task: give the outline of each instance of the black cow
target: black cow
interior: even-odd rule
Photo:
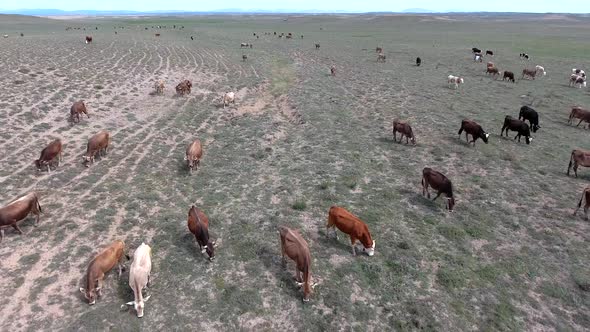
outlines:
[[[458,133],[459,136],[464,130],[468,144],[472,142],[475,146],[475,141],[480,137],[487,145],[488,143],[489,134],[485,132],[481,126],[475,122],[470,120],[464,119],[466,120],[462,120],[461,127]],[[468,135],[471,135],[473,139],[471,142],[468,139]]]
[[[507,79],[509,80],[507,81],[513,81],[511,82],[515,83],[514,73],[509,71],[504,71],[503,76],[503,81]]]
[[[421,58],[419,57],[417,57],[416,60],[416,66],[420,66],[422,61],[421,62]]]
[[[508,130],[514,131],[518,132],[514,139],[518,139],[520,143],[521,136],[525,136],[526,144],[530,144],[533,139],[531,136],[529,126],[523,121],[515,119],[507,115],[505,118],[504,124],[501,133],[501,137],[506,129],[506,136],[508,136]]]
[[[493,51],[487,50],[486,51],[486,55],[494,56],[494,55]]]
[[[533,132],[535,132],[542,127],[539,126],[539,118],[538,114],[534,109],[530,107],[525,105],[520,108],[519,117],[519,121],[522,118],[523,121],[528,120],[531,128]]]
[[[528,60],[529,59],[529,55],[525,53],[520,53],[520,58],[523,58]]]
[[[472,50],[473,53],[481,53],[481,50],[477,48],[473,47]]]

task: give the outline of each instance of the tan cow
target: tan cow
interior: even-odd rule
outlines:
[[[579,123],[576,125],[578,126],[584,121],[588,122],[590,128],[590,111],[581,108],[576,106],[577,107],[573,107],[570,113],[568,121],[568,124],[572,124],[574,118],[576,119],[580,119]]]
[[[586,151],[579,149],[574,149],[571,154],[570,161],[568,167],[567,174],[569,177],[570,171],[573,165],[573,168],[575,176],[576,178],[577,176],[577,172],[578,166],[589,167],[590,167],[590,151]]]
[[[50,172],[50,165],[57,157],[57,167],[62,159],[62,144],[60,139],[57,139],[52,142],[46,147],[42,150],[41,155],[39,159],[34,162],[40,172],[43,166],[47,166],[47,171]]]
[[[160,95],[164,93],[164,87],[165,89],[164,82],[161,80],[157,81],[154,86],[155,92],[156,94]]]
[[[84,103],[85,102],[81,100],[76,102],[71,106],[70,113],[70,121],[74,123],[76,123],[80,121],[80,114],[86,114],[89,119],[89,115],[86,107]]]
[[[90,138],[87,144],[87,152],[83,157],[85,166],[87,167],[94,162],[95,156],[98,153],[99,156],[107,154],[110,141],[110,137],[108,132],[103,130],[99,132]]]
[[[36,215],[36,220],[35,225],[38,225],[40,217],[40,213],[42,213],[42,209],[40,205],[37,193],[32,192],[13,201],[4,207],[0,208],[0,242],[2,242],[4,235],[4,227],[11,226],[20,234],[23,234],[22,230],[18,227],[17,222],[23,220],[31,213]]]
[[[129,285],[132,289],[134,293],[134,300],[125,304],[129,306],[133,305],[137,313],[137,317],[141,318],[144,314],[144,303],[150,298],[150,294],[143,299],[142,290],[143,289],[150,286],[150,277],[152,264],[151,261],[151,247],[143,242],[136,250],[133,256],[133,260],[130,267],[129,278]]]
[[[342,207],[332,206],[329,211],[328,220],[326,224],[326,237],[328,237],[328,229],[333,228],[337,239],[338,237],[337,228],[344,233],[350,236],[352,251],[353,255],[356,255],[355,247],[357,240],[360,241],[363,246],[363,252],[367,252],[368,256],[373,256],[375,249],[375,241],[373,240],[366,224],[357,217]]]
[[[228,107],[230,103],[235,105],[235,93],[233,92],[227,92],[223,97],[223,106],[225,110],[226,104]]]
[[[80,288],[80,292],[83,293],[89,304],[91,305],[95,304],[97,298],[102,296],[103,281],[106,273],[113,269],[117,264],[119,269],[119,276],[120,278],[123,268],[123,261],[125,246],[124,241],[118,240],[111,244],[102,252],[95,257],[90,263],[87,269],[86,276],[86,288]]]
[[[198,168],[200,165],[200,159],[203,153],[201,141],[199,139],[195,139],[192,143],[187,146],[184,160],[187,161],[187,165],[189,169],[189,173],[192,174],[193,168],[199,169]]]
[[[285,226],[279,226],[279,232],[281,244],[281,249],[283,264],[285,261],[285,254],[294,261],[296,265],[295,279],[299,287],[303,286],[303,301],[307,303],[310,299],[310,296],[315,285],[311,283],[311,257],[308,244],[296,230],[293,230]]]

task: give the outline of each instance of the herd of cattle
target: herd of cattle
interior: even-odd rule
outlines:
[[[118,265],[119,275],[121,275],[125,258],[130,259],[124,242],[118,240],[111,244],[91,261],[87,269],[85,287],[80,289],[89,304],[94,304],[102,294],[104,275]],[[303,301],[309,301],[312,290],[316,284],[311,282],[311,256],[308,244],[298,231],[281,225],[278,229],[283,259],[287,256],[296,263],[295,277],[298,286],[303,288]],[[372,257],[375,251],[375,243],[366,224],[356,216],[342,207],[333,206],[329,209],[326,227],[326,238],[330,229],[334,229],[334,235],[338,238],[337,229],[350,236],[352,254],[356,255],[357,241],[361,244],[361,251]],[[142,290],[150,285],[151,261],[151,247],[143,242],[134,252],[129,275],[129,285],[135,293],[135,300],[125,304],[135,308],[138,317],[143,317],[145,303],[150,296],[143,297]],[[36,216],[35,226],[39,223],[40,215],[43,211],[37,193],[32,192],[11,202],[0,209],[0,242],[4,239],[4,227],[13,227],[18,233],[23,234],[17,223],[31,214]],[[513,131],[517,133],[514,139],[519,141],[523,135],[527,145],[533,140],[531,132],[535,133],[540,129],[538,112],[529,106],[522,106],[517,120],[507,114],[501,129],[501,135]],[[188,211],[187,224],[189,232],[193,234],[201,252],[207,254],[209,261],[214,260],[216,243],[209,237],[209,219],[202,210],[193,205]],[[447,211],[452,212],[455,205],[452,182],[442,173],[427,167],[422,170],[422,194],[430,199],[429,186],[438,192],[432,201],[445,194]],[[102,157],[107,154],[111,138],[109,133],[103,130],[90,137],[87,144],[86,152],[83,156],[83,164],[87,167],[94,163],[96,154]],[[45,167],[49,173],[52,166],[59,165],[62,158],[63,145],[60,139],[56,139],[41,151],[40,158],[34,161],[39,172]],[[459,138],[464,131],[468,144],[473,143],[480,139],[487,144],[490,136],[476,121],[464,119],[458,132]],[[184,159],[190,174],[200,166],[200,161],[203,155],[203,147],[200,139],[196,139],[186,147]],[[397,119],[393,121],[393,140],[398,142],[396,133],[400,133],[399,143],[405,136],[406,144],[416,144],[416,138],[411,126],[408,122]],[[567,172],[568,177],[572,166],[576,177],[578,166],[590,167],[590,151],[572,150]],[[77,101],[71,106],[69,120],[74,124],[80,122],[80,115],[85,115],[90,118],[84,101]],[[587,123],[590,130],[590,111],[575,106],[570,113],[568,123],[572,124],[573,119],[579,119],[578,126],[583,122]],[[590,186],[584,190],[574,214],[576,214],[585,198],[584,212],[587,220],[590,206]],[[177,95],[182,96],[191,93],[192,81],[184,80],[175,87]],[[545,69],[539,65],[534,70],[524,69],[522,75],[533,79],[538,75],[546,75]],[[586,76],[583,70],[574,69],[572,73],[574,84],[585,85]],[[223,97],[223,107],[235,103],[235,92],[227,92]],[[447,82],[455,88],[464,83],[464,78],[450,75]],[[164,82],[160,80],[155,83],[155,94],[164,94]],[[486,72],[495,76],[501,72],[489,61]],[[481,62],[484,56],[480,49],[473,48],[474,60]],[[377,47],[378,61],[383,63],[386,58],[381,47]],[[514,73],[505,70],[504,79],[514,80]],[[336,75],[336,67],[331,65],[330,70],[332,76]],[[252,48],[252,43],[242,43],[240,47]],[[87,35],[84,42],[91,43],[93,38]],[[520,57],[529,60],[529,55],[521,52]],[[485,56],[494,56],[494,52],[487,50]],[[416,58],[416,65],[420,66],[422,59]],[[315,47],[319,50],[320,44],[316,42]],[[293,37],[289,33],[286,38]]]

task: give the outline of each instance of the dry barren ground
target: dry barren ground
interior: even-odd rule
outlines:
[[[568,74],[572,67],[590,69],[590,20],[582,17],[355,16],[289,17],[217,17],[57,20],[0,16],[0,32],[11,35],[0,40],[0,202],[4,203],[32,190],[39,191],[44,212],[37,228],[29,218],[22,225],[23,237],[9,229],[0,250],[0,330],[288,330],[322,331],[409,330],[494,330],[581,331],[590,328],[589,222],[570,215],[590,177],[590,170],[581,168],[578,179],[564,175],[570,153],[576,147],[590,149],[587,130],[565,125],[571,105],[590,107],[588,90],[567,88]],[[132,250],[144,241],[153,247],[153,281],[144,319],[119,308],[133,297],[125,272],[120,280],[114,272],[107,276],[103,297],[93,307],[85,304],[79,290],[87,264],[101,248],[116,239],[123,239]],[[319,283],[310,303],[304,304],[292,281],[293,264],[281,267],[277,227],[281,223],[299,229],[310,244],[313,260],[312,273]],[[324,239],[327,211],[332,204],[346,207],[367,222],[377,243],[375,257],[351,256],[347,240]],[[484,76],[484,66],[471,60],[470,47],[495,50],[495,64],[518,73],[526,66],[543,65],[549,73],[540,79],[509,84]],[[454,214],[445,213],[441,202],[430,203],[420,195],[421,168],[428,166],[439,169],[453,180],[458,201]],[[539,110],[542,128],[530,146],[498,136],[505,114],[516,116],[524,103]],[[220,243],[214,264],[202,257],[185,225],[189,205],[196,204],[209,215],[211,233]],[[87,139],[102,128],[111,131],[113,143],[110,153],[87,169],[81,163]],[[65,144],[64,163],[52,173],[37,172],[33,164],[43,146],[58,136]],[[468,146],[456,136],[462,118],[473,118],[492,134],[489,145]],[[183,163],[184,147],[196,136],[205,142],[201,169],[190,177]],[[395,117],[411,121],[418,139],[417,147],[392,142],[391,122]],[[72,102],[85,99],[91,116],[73,126],[66,121]],[[187,97],[174,97],[174,85],[185,78],[193,81],[193,92]],[[446,88],[448,74],[465,76],[466,85],[455,91]],[[237,91],[237,104],[224,110],[220,105],[222,92]],[[280,40],[263,32],[303,33],[305,39]],[[155,80],[167,82],[164,96],[150,96]],[[383,46],[388,62],[376,63],[375,46]],[[526,64],[517,55],[524,50],[533,56]],[[239,49],[240,42],[254,42],[254,49]],[[328,76],[331,64],[339,68],[337,77]],[[153,25],[166,25],[158,39]],[[92,45],[82,43],[88,33],[95,37]],[[412,66],[416,55],[423,59],[422,67]],[[65,31],[66,25],[87,29]]]

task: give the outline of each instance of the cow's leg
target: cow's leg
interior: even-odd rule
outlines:
[[[297,267],[296,269],[295,275],[295,279],[298,283],[302,283],[303,281],[301,274],[302,274],[300,270]]]
[[[25,233],[19,228],[19,226],[15,223],[13,224],[12,225],[12,226],[18,233],[22,235],[23,234]]]
[[[589,220],[588,213],[590,208],[590,204],[586,204],[584,208],[585,220]]]
[[[469,142],[468,137],[468,133],[466,132],[465,131],[466,141]]]
[[[439,191],[432,201],[435,201],[442,193],[443,192]]]
[[[123,269],[123,267],[120,261],[118,264],[118,276],[120,279]]]
[[[406,144],[409,144],[409,136],[406,135]]]
[[[396,132],[394,128],[393,133],[394,142],[397,142],[396,136]]]
[[[355,244],[356,240],[355,238],[351,236],[351,242],[352,252],[353,256],[356,256]]]
[[[576,127],[579,126],[584,119],[582,118],[576,126]]]
[[[4,237],[4,230],[2,229],[0,229],[0,243],[1,243]]]
[[[518,134],[514,137],[514,141],[515,139],[516,141],[517,137],[520,143],[520,134]]]
[[[575,177],[577,178],[577,173],[578,163],[576,162],[574,162],[573,170],[574,170]]]
[[[50,172],[50,163],[47,163],[47,170],[49,174]]]
[[[422,179],[423,191],[423,196],[426,196],[429,200],[431,196],[428,189],[429,186],[427,180],[426,182],[424,178]]]

